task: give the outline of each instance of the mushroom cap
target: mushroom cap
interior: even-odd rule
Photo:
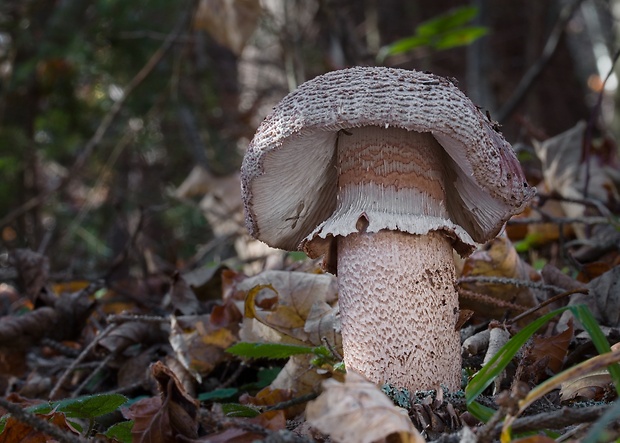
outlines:
[[[497,235],[507,220],[522,209],[535,193],[535,189],[528,186],[519,163],[510,145],[487,117],[450,81],[434,74],[382,67],[356,67],[327,73],[304,83],[285,97],[262,122],[248,148],[242,164],[241,176],[247,228],[252,236],[274,247],[294,251],[318,225],[330,217],[337,205],[338,179],[336,165],[336,143],[339,131],[364,126],[391,127],[431,134],[445,150],[453,164],[452,185],[446,191],[446,205],[452,221],[467,233],[456,232],[457,240],[469,245],[473,241],[481,243]]]

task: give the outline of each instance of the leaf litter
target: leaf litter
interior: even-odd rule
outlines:
[[[16,250],[10,258],[15,277],[0,286],[0,414],[0,442],[48,441],[42,422],[56,426],[67,441],[171,441],[238,442],[259,440],[305,442],[330,441],[495,441],[501,437],[501,424],[491,417],[512,417],[513,432],[540,431],[585,435],[610,409],[617,396],[612,374],[606,369],[587,370],[589,361],[599,362],[590,329],[567,311],[541,326],[505,363],[502,373],[475,401],[489,412],[486,424],[479,409],[460,392],[405,392],[397,387],[381,388],[343,369],[336,278],[321,271],[315,262],[286,262],[280,267],[250,277],[222,266],[169,272],[161,270],[146,277],[129,276],[101,281],[55,281],[51,276],[49,258],[28,250]],[[617,169],[597,160],[593,164],[595,179],[585,195],[583,165],[570,156],[583,134],[582,124],[567,133],[538,144],[545,194],[509,225],[505,234],[483,246],[459,266],[458,289],[463,310],[471,311],[462,321],[464,389],[486,364],[493,364],[516,335],[539,317],[562,307],[587,305],[609,346],[620,342],[620,288],[617,283],[620,258],[616,240],[617,228],[610,212],[617,192]],[[524,396],[581,364],[585,367],[535,399],[528,408],[515,415]],[[583,229],[591,216],[607,217],[610,222]],[[619,435],[617,421],[607,419],[609,435]],[[122,406],[110,401],[112,395],[122,395]],[[92,399],[93,408],[80,407],[84,398]],[[520,441],[544,441],[544,437],[522,437]],[[573,421],[569,424],[557,418],[559,412]],[[226,351],[241,344],[236,353]]]

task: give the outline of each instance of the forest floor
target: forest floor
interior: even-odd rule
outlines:
[[[620,386],[620,367],[607,365],[620,361],[620,291],[620,260],[616,200],[600,205],[588,199],[563,199],[556,196],[582,187],[580,166],[567,160],[552,174],[543,168],[546,186],[525,213],[509,222],[505,233],[464,260],[456,259],[462,319],[463,390],[410,392],[393,385],[378,386],[343,368],[335,276],[321,272],[320,264],[295,254],[281,255],[272,269],[257,273],[246,265],[247,276],[234,261],[181,272],[161,266],[158,272],[113,273],[131,256],[127,253],[102,280],[57,280],[50,274],[50,257],[28,250],[14,250],[3,269],[0,291],[0,443],[52,441],[165,442],[249,442],[500,441],[619,441],[620,406],[615,400]],[[566,160],[561,143],[552,140],[543,147],[549,156]],[[591,174],[606,179],[606,171],[592,168]],[[597,180],[591,186],[609,187],[611,182]]]

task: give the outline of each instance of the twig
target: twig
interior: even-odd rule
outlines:
[[[110,324],[99,334],[95,338],[92,342],[88,344],[80,354],[65,371],[58,380],[48,396],[51,401],[56,395],[64,383],[71,373],[75,370],[77,366],[90,352],[100,341],[103,338],[113,331],[116,326],[115,324]]]
[[[162,44],[123,90],[123,96],[115,102],[103,118],[95,132],[75,160],[66,177],[55,186],[29,200],[21,206],[12,211],[0,220],[0,228],[4,227],[18,217],[44,203],[49,196],[64,188],[76,178],[88,159],[110,128],[122,109],[127,99],[153,70],[162,59],[186,26],[190,16],[191,8],[187,8],[184,12],[173,30]]]
[[[587,294],[589,289],[585,288],[579,288],[572,290],[566,291],[548,299],[536,306],[531,308],[509,320],[507,323],[514,323],[542,308],[563,298],[571,295],[576,293]]]
[[[584,0],[576,0],[566,6],[561,10],[557,20],[546,42],[542,53],[538,59],[527,71],[506,103],[500,109],[496,118],[501,123],[505,122],[525,97],[532,86],[552,57],[556,50],[561,37],[568,22],[577,8]]]
[[[117,355],[113,352],[106,356],[103,360],[98,363],[96,368],[92,370],[89,374],[71,394],[71,398],[76,398],[82,391],[91,380],[113,359]]]
[[[18,405],[9,401],[2,397],[0,397],[0,407],[5,409],[17,420],[40,432],[48,435],[60,442],[67,443],[87,443],[88,440],[64,430],[50,423],[44,419],[36,416],[36,415],[25,410]]]
[[[592,422],[601,417],[612,405],[596,405],[582,408],[565,407],[555,411],[542,413],[517,419],[511,426],[513,432],[518,433],[533,431],[543,429],[558,429],[580,423]],[[503,425],[499,424],[494,427],[492,435],[495,439],[500,435]]]
[[[247,365],[242,361],[239,365],[228,378],[218,385],[218,389],[221,389],[226,388],[233,384],[239,377],[243,371],[243,370],[247,368]]]
[[[264,409],[264,411],[269,411],[286,409],[293,406],[306,403],[311,400],[313,400],[318,397],[318,393],[313,392],[308,394],[297,397],[290,400],[281,402],[270,406]]]
[[[113,314],[108,316],[106,320],[110,323],[117,323],[134,322],[132,321],[147,323],[170,323],[170,318],[158,316],[140,315],[117,314]]]
[[[493,306],[497,308],[501,308],[507,311],[512,310],[519,312],[524,312],[527,308],[527,307],[507,301],[499,299],[495,297],[484,294],[477,292],[464,289],[459,287],[457,290],[459,295],[462,299],[480,302]]]
[[[518,279],[502,277],[478,276],[471,276],[469,277],[462,277],[457,280],[457,284],[466,283],[472,283],[493,284],[506,285],[518,287],[526,287],[532,289],[551,291],[561,293],[565,291],[565,289],[557,286],[540,283],[527,280]]]

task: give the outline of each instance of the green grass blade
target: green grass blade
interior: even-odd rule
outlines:
[[[585,305],[577,305],[569,307],[569,308],[573,314],[581,323],[590,336],[594,345],[599,353],[600,355],[611,351],[609,344],[597,321],[589,310]],[[618,364],[614,364],[607,367],[613,381],[617,392],[620,396],[620,367]]]
[[[465,390],[466,401],[469,406],[493,381],[506,367],[519,350],[536,331],[554,317],[570,308],[566,307],[551,312],[539,318],[531,323],[510,339],[486,365],[472,377]]]

